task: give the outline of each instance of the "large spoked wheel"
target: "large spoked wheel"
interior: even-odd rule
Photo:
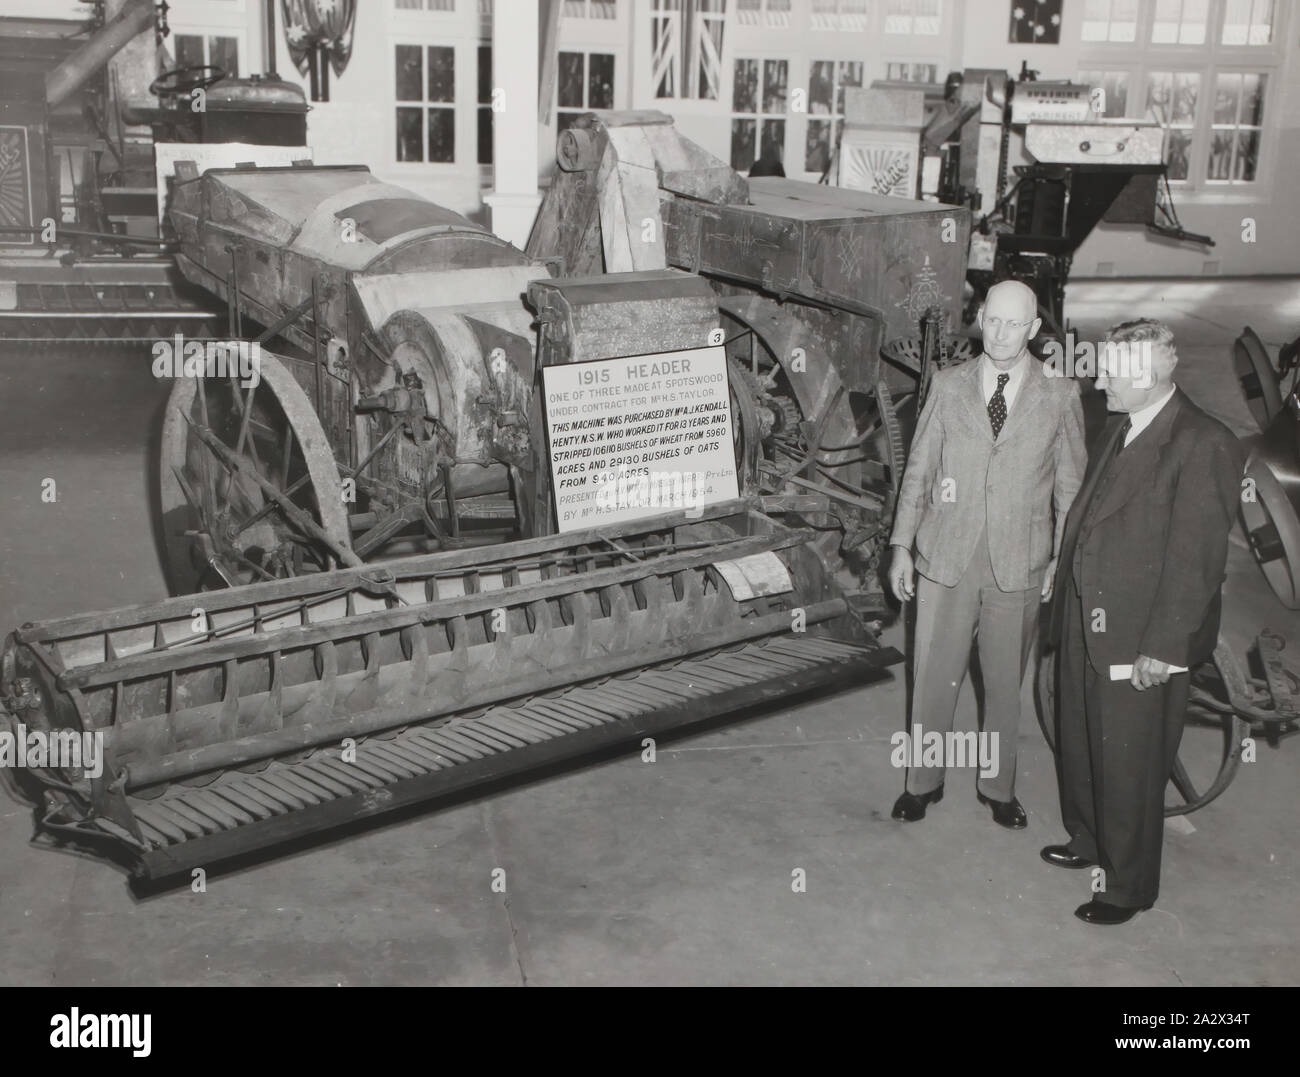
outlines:
[[[1212,659],[1193,670],[1187,724],[1171,777],[1171,783],[1177,798],[1164,806],[1165,817],[1188,814],[1210,803],[1225,791],[1240,767],[1242,742],[1250,733],[1250,723],[1232,711],[1230,696],[1249,694],[1249,686],[1244,674],[1225,641],[1221,637]],[[1050,748],[1055,754],[1058,739],[1056,701],[1056,655],[1047,653],[1040,661],[1035,682],[1035,695],[1040,725]],[[1188,734],[1195,728],[1215,728],[1222,736],[1222,750],[1214,753],[1216,762],[1208,767],[1212,774],[1206,775],[1203,746],[1188,743]]]
[[[1253,556],[1278,599],[1289,609],[1300,609],[1300,523],[1279,477],[1264,457],[1257,451],[1250,456],[1245,475],[1254,482],[1254,500],[1241,499],[1240,513]]]
[[[1233,344],[1233,366],[1246,404],[1261,431],[1266,431],[1283,407],[1278,373],[1274,368],[1264,344],[1256,333],[1248,325]]]
[[[892,517],[893,503],[905,458],[905,445],[890,391],[882,379],[871,394],[847,392],[836,378],[816,379],[817,385],[795,385],[785,365],[777,360],[760,333],[732,312],[725,312],[729,338],[728,365],[736,424],[735,439],[742,480],[762,494],[826,494],[831,498],[832,512],[807,514],[805,522],[823,532],[814,544],[829,563],[847,559],[861,576],[871,574]]]
[[[160,483],[167,567],[173,593],[189,593],[293,576],[338,567],[343,550],[350,553],[349,521],[343,488],[325,433],[307,396],[284,364],[263,350],[258,384],[250,389],[226,378],[178,378],[167,404],[163,430]]]

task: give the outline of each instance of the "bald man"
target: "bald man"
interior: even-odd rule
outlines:
[[[1016,748],[1021,716],[1020,696],[1040,604],[1051,598],[1057,555],[1067,512],[1081,484],[1086,461],[1083,415],[1076,381],[1051,374],[1026,348],[1040,326],[1034,292],[1021,282],[1004,281],[990,289],[978,316],[984,352],[977,360],[936,372],[916,428],[901,485],[892,535],[891,590],[902,604],[916,599],[910,737],[923,745],[952,730],[960,685],[967,674],[973,634],[977,639],[984,690],[984,742],[964,760],[980,766],[976,795],[1000,826],[1023,830],[1028,820],[1015,794]],[[895,820],[917,821],[942,798],[948,754],[919,752],[912,744],[904,790],[891,812]]]

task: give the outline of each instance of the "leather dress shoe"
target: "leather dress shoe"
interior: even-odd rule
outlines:
[[[1116,925],[1125,923],[1141,912],[1153,908],[1152,903],[1140,907],[1111,905],[1094,899],[1075,909],[1075,916],[1089,924],[1108,925]]]
[[[1074,853],[1065,845],[1044,846],[1039,855],[1046,863],[1063,868],[1078,869],[1094,866],[1095,862]]]
[[[906,792],[899,797],[892,810],[891,815],[893,819],[911,822],[924,818],[928,805],[937,803],[943,799],[944,787],[941,785],[932,791],[918,795]]]
[[[992,800],[977,792],[977,797],[981,803],[991,808],[994,821],[1005,828],[1016,830],[1027,828],[1027,815],[1017,799],[1013,797],[1010,801],[1004,802]]]

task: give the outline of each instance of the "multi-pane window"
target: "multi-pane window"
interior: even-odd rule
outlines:
[[[563,130],[571,126],[576,118],[584,112],[599,109],[613,109],[614,103],[615,56],[610,53],[562,51],[558,55],[557,84],[557,129]]]
[[[1256,178],[1262,128],[1267,75],[1262,73],[1222,72],[1217,74],[1206,179],[1216,183],[1234,183],[1253,182]]]
[[[1078,73],[1077,82],[1102,92],[1100,98],[1093,97],[1094,107],[1098,106],[1097,115],[1109,118],[1121,118],[1127,115],[1129,71],[1083,71]]]
[[[737,20],[740,25],[754,26],[763,25],[773,28],[784,28],[790,26],[791,0],[736,0],[736,12]]]
[[[840,31],[862,31],[868,28],[868,0],[812,0],[810,29],[817,30]]]
[[[1267,45],[1272,42],[1275,17],[1275,0],[1226,0],[1219,40],[1222,45],[1236,46],[1247,45],[1252,46]]]
[[[1138,0],[1084,0],[1083,20],[1081,30],[1081,37],[1084,42],[1135,42],[1137,35],[1138,13]]]
[[[173,40],[175,47],[177,67],[198,67],[209,65],[221,68],[230,77],[239,77],[239,56],[238,39],[232,36],[174,33]]]
[[[934,63],[900,61],[886,63],[886,79],[892,81],[932,83],[937,82],[938,65]]]
[[[564,0],[562,14],[567,18],[586,18],[612,20],[617,17],[616,0]]]
[[[492,49],[490,44],[479,44],[477,51],[477,163],[490,165],[493,161],[493,107]]]
[[[726,16],[726,0],[654,0],[651,16],[651,81],[657,98],[693,98],[716,100],[721,96],[723,40]]]
[[[396,140],[396,159],[400,162],[455,163],[455,49],[449,46],[396,45],[395,58]]]
[[[1184,72],[1150,72],[1148,78],[1147,113],[1149,119],[1159,124],[1164,130],[1164,159],[1168,167],[1168,177],[1171,182],[1188,180],[1197,107],[1201,86],[1201,73]]]
[[[1206,42],[1209,16],[1209,0],[1156,0],[1151,36],[1152,44],[1200,45]]]
[[[804,169],[808,172],[823,173],[829,164],[833,146],[837,143],[840,124],[844,114],[844,90],[848,87],[861,87],[863,83],[863,63],[859,61],[837,61],[823,60],[811,62],[808,91],[808,117]]]
[[[884,0],[885,4],[884,32],[889,34],[912,35],[937,35],[940,31],[940,0]]]
[[[769,149],[779,161],[784,158],[785,122],[789,66],[788,60],[742,58],[734,60],[731,147],[731,167],[739,171],[748,171],[758,157]]]

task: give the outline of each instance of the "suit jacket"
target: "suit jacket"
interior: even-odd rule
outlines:
[[[969,563],[982,530],[987,527],[989,551],[997,584],[1001,590],[1025,590],[1040,586],[1054,550],[1059,550],[1066,515],[1083,479],[1086,457],[1083,417],[1078,385],[1072,378],[1050,377],[1040,362],[1029,356],[1026,373],[998,439],[994,439],[984,397],[980,358],[936,372],[914,434],[899,493],[891,543],[916,548],[918,571],[941,585],[954,586]]]
[[[1105,426],[1067,524],[1054,592],[1048,642],[1058,643],[1065,616],[1083,617],[1087,657],[1098,673],[1106,674],[1111,664],[1130,664],[1140,655],[1188,668],[1211,657],[1218,637],[1221,586],[1225,573],[1229,535],[1239,504],[1245,454],[1237,438],[1221,423],[1207,415],[1177,389],[1153,421],[1117,458],[1115,452],[1126,415],[1113,414]],[[1104,631],[1095,629],[1096,611],[1104,611]]]

